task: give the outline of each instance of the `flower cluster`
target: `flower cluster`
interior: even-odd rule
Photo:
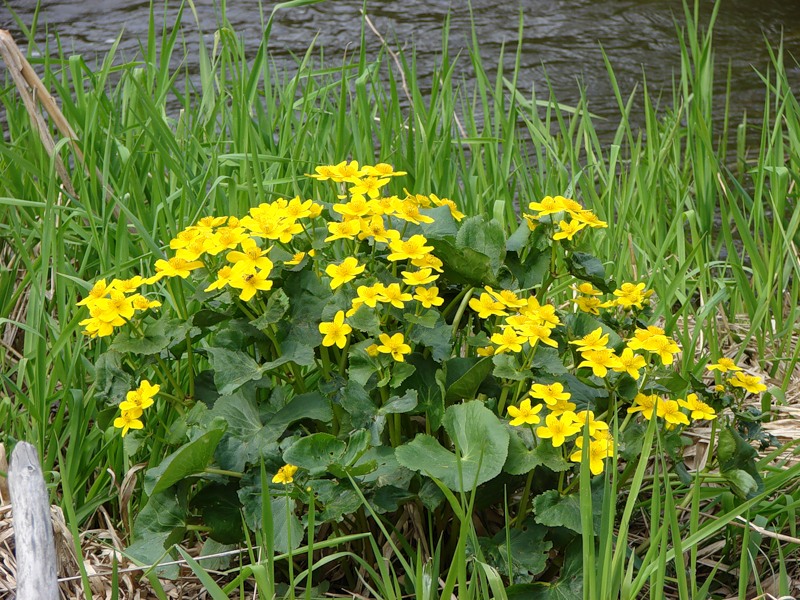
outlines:
[[[114,420],[114,427],[122,430],[120,435],[124,437],[130,429],[142,429],[144,425],[141,420],[144,410],[155,404],[153,398],[160,391],[160,385],[152,385],[148,380],[143,379],[137,389],[128,392],[124,401],[120,403],[119,408],[121,412],[120,416]]]
[[[108,284],[104,278],[95,282],[88,295],[76,304],[80,306],[87,306],[90,316],[78,323],[84,327],[84,333],[91,337],[103,337],[111,335],[116,327],[122,326],[127,322],[138,312],[142,312],[162,306],[159,301],[149,299],[137,291],[146,282],[140,275],[126,280],[114,279]]]
[[[545,420],[545,424],[535,429],[535,435],[541,439],[549,439],[555,448],[561,447],[567,439],[577,435],[574,451],[570,455],[570,461],[582,463],[583,434],[579,436],[587,427],[590,441],[589,454],[589,467],[592,473],[596,475],[603,472],[605,459],[613,455],[614,446],[607,422],[595,418],[594,412],[587,410],[575,412],[577,405],[570,401],[571,395],[560,382],[549,384],[534,383],[528,393],[529,397],[522,401],[519,407],[509,405],[508,413],[513,419],[509,422],[513,427],[525,424],[534,425],[540,423],[542,419],[537,415],[546,406],[548,410]],[[530,398],[544,401],[532,407]]]

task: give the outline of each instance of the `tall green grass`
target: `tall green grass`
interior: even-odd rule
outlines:
[[[702,24],[696,2],[675,29],[681,45],[680,72],[668,103],[645,82],[629,97],[621,96],[610,60],[606,64],[620,111],[612,140],[600,136],[585,94],[574,108],[560,105],[551,92],[541,97],[519,85],[521,43],[503,51],[514,58],[484,57],[474,30],[467,55],[451,55],[446,27],[429,91],[419,90],[415,55],[394,49],[370,56],[363,41],[373,33],[363,23],[358,53],[335,65],[312,45],[292,69],[277,69],[270,59],[270,18],[263,16],[263,39],[245,43],[223,17],[212,44],[200,35],[199,76],[169,66],[186,54],[181,28],[157,27],[154,13],[138,60],[122,63],[113,45],[100,64],[91,66],[80,56],[69,56],[56,44],[38,48],[34,31],[21,26],[29,48],[41,54],[33,63],[75,130],[86,161],[83,165],[64,142],[57,147],[69,170],[75,196],[67,194],[9,79],[0,93],[7,134],[0,144],[0,324],[17,335],[0,348],[0,412],[5,440],[25,439],[36,444],[51,476],[53,496],[63,501],[74,533],[91,522],[100,504],[120,513],[112,473],[121,479],[130,468],[117,435],[105,433],[113,415],[95,404],[92,390],[102,387],[93,366],[101,348],[80,335],[76,302],[99,277],[128,277],[161,255],[166,241],[201,214],[243,214],[252,206],[288,191],[311,198],[323,191],[303,175],[318,165],[353,158],[363,163],[388,162],[409,173],[408,189],[453,198],[466,213],[490,215],[510,231],[517,227],[520,206],[549,194],[573,195],[610,223],[593,248],[617,281],[642,280],[657,292],[657,310],[685,348],[703,347],[714,353],[754,346],[758,363],[773,379],[772,399],[783,399],[800,355],[795,331],[800,297],[797,191],[800,156],[800,106],[791,88],[781,45],[774,48],[772,66],[763,74],[764,112],[757,122],[736,112],[716,91],[712,28],[719,8]],[[732,527],[738,516],[796,536],[793,520],[800,498],[785,469],[775,471],[764,496],[736,507],[714,501],[715,483],[696,479],[690,486],[677,485],[662,466],[647,474],[642,460],[620,516],[611,502],[603,504],[603,543],[595,549],[599,571],[585,574],[585,598],[659,597],[659,588],[671,579],[683,599],[709,597],[709,588],[696,578],[697,547],[724,533],[759,551],[751,530]],[[439,569],[406,547],[397,549],[406,576],[378,568],[371,576],[379,597],[400,597],[401,580],[437,578]],[[631,555],[625,528],[632,514],[644,508],[663,517],[657,535]],[[467,588],[498,597],[493,574],[485,569],[471,589],[464,562],[444,576],[446,590]],[[785,557],[797,548],[769,539],[760,548],[785,568]],[[169,450],[169,433],[162,431],[151,461],[155,465]],[[686,351],[683,365],[700,376],[704,366]],[[644,129],[633,126],[633,104],[644,107]],[[466,512],[458,536],[465,546],[471,534]],[[688,552],[688,576],[670,566]],[[438,586],[422,588],[421,598],[438,598]],[[715,110],[723,110],[724,129],[714,130]],[[607,498],[615,497],[618,481],[607,480]],[[464,65],[475,75],[469,82],[458,78]],[[752,561],[742,558],[741,573],[752,572]]]

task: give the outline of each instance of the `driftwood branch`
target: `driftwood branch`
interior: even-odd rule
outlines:
[[[36,450],[32,445],[25,442],[18,442],[12,454],[8,477],[13,517],[17,567],[17,600],[58,600],[59,596],[57,577],[56,557],[50,513],[49,498]]]

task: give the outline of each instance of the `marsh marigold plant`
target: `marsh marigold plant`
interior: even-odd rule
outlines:
[[[80,322],[90,340],[112,340],[98,364],[95,397],[118,408],[119,414],[107,427],[140,442],[124,446],[131,452],[146,452],[145,411],[180,423],[174,430],[185,437],[165,467],[151,468],[146,477],[161,502],[187,521],[204,518],[204,498],[221,498],[236,509],[234,531],[244,522],[255,530],[263,512],[253,499],[269,489],[289,503],[274,512],[276,528],[293,526],[292,547],[300,546],[307,521],[297,515],[313,501],[317,522],[342,523],[361,506],[361,494],[381,512],[395,512],[403,502],[420,502],[433,509],[444,500],[433,480],[459,492],[481,487],[502,476],[521,523],[544,495],[570,496],[578,493],[582,469],[599,478],[635,462],[647,429],[669,441],[672,464],[682,465],[683,431],[697,423],[711,424],[715,435],[740,435],[724,409],[766,389],[766,385],[725,356],[710,364],[706,383],[681,373],[682,348],[652,317],[653,294],[641,280],[615,284],[606,276],[602,261],[585,251],[590,235],[600,235],[608,223],[576,200],[557,195],[531,201],[512,231],[482,216],[465,217],[454,200],[397,187],[404,173],[385,163],[369,165],[348,161],[314,167],[307,186],[314,198],[269,196],[244,214],[206,216],[175,233],[149,273],[95,282],[78,305],[89,314]],[[503,490],[486,486],[487,499],[503,504]],[[552,489],[531,485],[536,472]],[[535,515],[539,525],[550,526],[546,512]]]

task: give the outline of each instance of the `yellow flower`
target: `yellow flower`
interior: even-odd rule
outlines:
[[[482,293],[479,298],[471,298],[469,302],[469,307],[478,313],[478,318],[485,319],[492,315],[503,316],[507,315],[504,304],[492,298],[492,296],[486,293]]]
[[[640,355],[636,354],[629,348],[625,348],[622,353],[618,358],[618,364],[612,365],[612,369],[617,372],[625,372],[635,380],[638,380],[640,375],[639,370],[646,366],[646,360]]]
[[[360,231],[357,236],[361,240],[368,238],[372,238],[377,242],[388,244],[392,241],[400,239],[400,233],[394,229],[386,230],[382,215],[372,215],[368,221],[362,218],[360,221]]]
[[[598,328],[581,338],[577,340],[570,341],[569,343],[578,346],[579,352],[584,353],[590,351],[606,350],[609,339],[609,334],[603,334],[602,326]]]
[[[619,364],[619,358],[615,356],[612,350],[605,348],[600,350],[589,350],[582,353],[583,361],[577,365],[578,368],[585,367],[590,367],[594,375],[601,378],[606,376],[608,368],[613,368]]]
[[[717,363],[711,364],[707,366],[707,370],[712,371],[717,370],[723,373],[730,371],[742,371],[741,367],[737,366],[735,362],[731,358],[721,357]]]
[[[594,297],[581,296],[570,300],[575,303],[582,312],[584,312],[595,315],[599,315],[599,308],[604,307],[602,302],[598,298]]]
[[[379,339],[381,343],[378,347],[378,352],[391,354],[394,359],[399,362],[404,362],[404,355],[411,353],[411,347],[404,343],[404,337],[402,333],[397,333],[390,337],[388,334],[380,334]]]
[[[95,283],[87,296],[77,303],[77,306],[81,306],[89,304],[98,300],[106,296],[109,291],[105,278],[95,282]]]
[[[431,223],[435,220],[430,216],[424,215],[420,212],[419,205],[413,200],[407,199],[396,204],[395,209],[395,216],[401,219],[415,224],[426,223]]]
[[[289,464],[287,464],[279,468],[278,472],[273,476],[272,481],[274,483],[279,483],[285,485],[293,482],[294,481],[293,477],[297,471],[299,467]]]
[[[284,261],[284,265],[288,265],[293,266],[298,265],[303,260],[307,253],[301,251],[294,254],[290,260]]]
[[[365,305],[371,308],[375,308],[378,301],[380,301],[385,290],[385,285],[378,283],[371,286],[360,285],[357,289],[357,297],[352,300],[351,309],[346,316],[350,316],[355,313],[359,306]]]
[[[538,427],[536,431],[536,435],[541,438],[551,438],[553,447],[559,447],[565,442],[566,438],[572,436],[580,431],[580,425],[574,424],[574,414],[568,412],[562,414],[560,418],[552,413],[547,416],[545,421],[547,425]]]
[[[153,405],[153,397],[160,391],[160,385],[152,385],[148,380],[144,379],[136,390],[129,391],[126,395],[126,400],[120,403],[119,407],[122,412],[129,411],[136,409],[145,409]]]
[[[522,349],[522,345],[526,340],[526,339],[518,335],[511,326],[505,326],[501,333],[494,333],[491,337],[491,341],[498,346],[493,353],[498,354],[504,353],[508,351],[515,352],[520,352]]]
[[[340,222],[333,221],[328,223],[327,227],[331,235],[330,235],[323,240],[327,242],[339,239],[345,239],[354,240],[361,230],[361,225],[359,219],[352,219]]]
[[[232,250],[244,241],[248,236],[243,227],[233,227],[227,226],[219,229],[209,238],[206,247],[206,252],[212,255],[216,255],[225,250]]]
[[[131,303],[135,310],[140,311],[147,310],[153,308],[157,308],[161,306],[161,302],[154,300],[150,300],[146,297],[140,294],[136,294],[130,297]]]
[[[688,425],[689,421],[687,416],[681,412],[679,403],[674,400],[667,400],[658,403],[657,416],[664,418],[667,423],[671,425],[676,425],[681,424]]]
[[[642,302],[650,295],[644,289],[646,284],[642,283],[636,284],[630,283],[623,283],[621,287],[612,293],[617,297],[616,304],[624,308],[631,308],[633,305],[639,309],[643,308]]]
[[[447,206],[449,210],[452,217],[457,221],[461,221],[466,215],[460,211],[454,201],[446,198],[439,199],[436,195],[430,193],[430,198],[433,204],[437,206]]]
[[[373,166],[365,165],[362,168],[363,174],[371,176],[379,177],[402,176],[408,174],[403,171],[394,171],[393,166],[386,163],[379,163]]]
[[[512,419],[509,425],[518,426],[525,424],[538,424],[541,419],[537,414],[542,410],[542,404],[538,404],[532,408],[530,399],[526,399],[521,402],[519,407],[509,406],[507,410]]]
[[[412,294],[403,292],[398,283],[393,283],[388,286],[385,286],[378,299],[382,302],[387,302],[397,308],[403,308],[404,304],[412,299]]]
[[[586,224],[574,219],[569,222],[562,220],[559,223],[559,231],[553,234],[553,240],[559,240],[566,239],[571,241],[575,235],[577,233],[587,226]]]
[[[373,358],[377,357],[379,354],[378,345],[373,343],[369,345],[366,349],[366,351],[367,355]]]
[[[204,266],[201,261],[188,261],[182,258],[174,257],[167,260],[160,259],[155,262],[156,275],[145,280],[145,283],[150,284],[154,283],[164,277],[176,277],[187,278],[191,271],[200,268]]]
[[[644,342],[656,335],[664,335],[665,330],[657,326],[652,325],[645,329],[637,329],[634,334],[634,337],[629,340],[627,344],[628,347],[633,350],[637,350],[644,349]]]
[[[115,290],[123,293],[124,294],[129,294],[136,291],[140,286],[144,284],[144,279],[138,275],[128,279],[123,280],[115,279],[109,284],[109,290]]]
[[[644,349],[659,355],[662,361],[663,365],[670,365],[674,360],[674,354],[680,352],[680,347],[670,338],[664,335],[656,334],[647,339],[642,345]]]
[[[581,294],[591,296],[598,296],[602,295],[602,292],[594,287],[591,283],[587,282],[583,282],[575,287],[575,285],[571,286],[573,290]]]
[[[572,395],[568,392],[564,391],[564,386],[560,383],[556,382],[548,385],[533,383],[528,394],[533,398],[544,400],[549,405],[554,405],[560,400],[568,400]]]
[[[543,216],[560,212],[566,210],[565,198],[562,196],[547,196],[539,202],[531,202],[528,207],[530,210],[538,212],[537,218]]]
[[[498,301],[508,308],[517,309],[527,306],[527,300],[519,298],[513,291],[504,289],[497,292],[493,290],[490,286],[485,286],[486,291]]]
[[[337,173],[331,165],[324,165],[315,167],[316,174],[306,174],[307,177],[314,178],[318,180],[323,181],[337,177],[338,177]]]
[[[374,176],[368,176],[356,181],[358,182],[349,188],[349,192],[355,196],[362,196],[365,194],[372,198],[377,198],[380,194],[380,189],[387,184],[391,180],[388,178],[381,178]]]
[[[575,414],[575,422],[583,428],[588,418],[589,432],[590,436],[598,439],[602,438],[605,439],[606,434],[600,432],[607,432],[609,428],[608,424],[603,421],[595,419],[593,411],[584,410]]]
[[[401,272],[404,284],[411,286],[418,286],[434,282],[438,279],[439,275],[437,274],[432,274],[433,272],[431,268],[426,268],[415,271],[403,271]]]
[[[364,217],[370,213],[370,205],[362,195],[352,197],[349,202],[343,203],[333,204],[332,209],[336,212],[342,215],[345,221],[349,221],[354,220],[360,217]]]
[[[341,310],[336,313],[332,322],[321,322],[319,325],[319,331],[325,336],[321,344],[327,347],[335,345],[341,349],[344,348],[347,342],[347,336],[352,330],[351,326],[344,323],[345,313]]]
[[[430,308],[433,306],[442,306],[444,299],[438,296],[438,287],[425,288],[423,287],[416,287],[413,298],[421,303],[424,308]]]
[[[563,414],[573,414],[576,407],[576,404],[569,401],[568,399],[561,398],[552,403],[548,402],[548,408],[551,414],[555,416],[559,416]]]
[[[613,446],[610,440],[604,439],[599,440],[591,440],[589,446],[588,455],[590,472],[594,475],[598,475],[602,473],[604,469],[604,459],[613,456]],[[583,454],[583,438],[579,437],[575,440],[577,449],[570,455],[571,462],[582,462]]]
[[[229,285],[231,280],[234,275],[233,269],[229,266],[225,265],[217,272],[217,279],[204,290],[206,292],[217,290]]]
[[[116,324],[122,319],[126,321],[130,319],[135,313],[135,309],[132,301],[132,297],[126,296],[121,292],[111,290],[109,297],[98,300],[92,305],[91,315],[96,317],[103,321]]]
[[[143,429],[143,422],[139,419],[143,412],[141,408],[134,408],[134,409],[122,411],[121,416],[116,418],[114,421],[114,427],[122,429],[121,436],[124,437],[130,429]]]
[[[365,265],[359,265],[357,259],[353,257],[348,257],[343,262],[338,265],[332,264],[327,266],[325,270],[326,274],[332,278],[330,285],[331,289],[335,289],[352,280],[365,269]]]
[[[387,260],[394,261],[409,259],[412,260],[421,259],[434,248],[431,246],[426,246],[427,240],[423,235],[418,234],[411,236],[407,241],[399,240],[390,241],[389,247],[392,252],[387,256]]]
[[[717,416],[715,411],[711,406],[700,400],[696,394],[691,393],[687,395],[686,400],[678,399],[677,401],[679,405],[692,411],[690,415],[693,420],[714,420]]]
[[[731,386],[742,388],[751,393],[759,393],[766,390],[767,386],[761,383],[761,377],[748,375],[741,372],[735,372],[733,378],[729,380]]]
[[[230,286],[242,290],[239,297],[242,301],[247,302],[254,296],[257,291],[267,291],[271,289],[273,285],[272,281],[268,279],[269,271],[260,271],[253,273],[241,273],[234,276],[229,283]]]
[[[299,196],[295,196],[287,205],[285,211],[286,216],[291,219],[296,220],[303,218],[310,217],[312,213],[314,202],[310,199],[302,201]]]
[[[262,250],[253,238],[248,237],[241,242],[241,247],[242,251],[231,251],[226,256],[227,260],[235,265],[233,267],[235,273],[243,273],[252,272],[259,269],[269,273],[274,265],[267,255],[272,247]]]
[[[658,395],[645,395],[639,392],[634,399],[634,405],[627,409],[627,414],[633,414],[640,411],[647,420],[650,420],[656,412],[658,405],[661,401]]]
[[[432,254],[429,253],[420,258],[411,260],[411,265],[421,268],[431,268],[439,273],[443,273],[443,262]]]
[[[592,228],[607,228],[608,226],[606,222],[601,220],[590,210],[582,210],[580,211],[572,212],[573,218],[587,225]]]

